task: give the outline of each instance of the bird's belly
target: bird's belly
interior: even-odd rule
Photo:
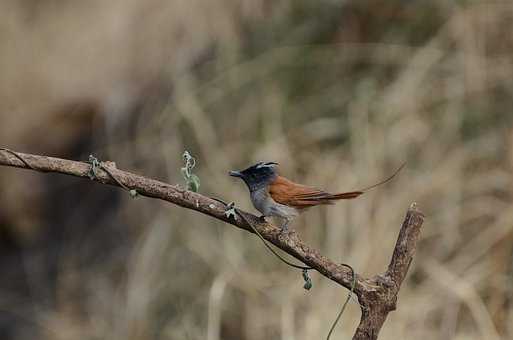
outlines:
[[[299,211],[295,208],[280,204],[275,202],[275,204],[271,207],[270,211],[271,210],[270,214],[271,216],[275,216],[289,220],[299,215]]]

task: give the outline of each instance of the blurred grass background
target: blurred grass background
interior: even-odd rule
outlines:
[[[293,224],[305,241],[338,262],[350,263],[360,273],[371,276],[385,269],[408,205],[415,200],[427,216],[415,260],[399,296],[398,310],[390,314],[379,339],[509,339],[513,337],[513,113],[513,4],[508,1],[371,1],[163,0],[60,1],[5,0],[0,3],[0,145],[19,151],[85,160],[90,153],[119,167],[172,183],[181,183],[182,152],[188,150],[197,157],[196,172],[202,180],[201,192],[237,202],[238,206],[253,211],[244,185],[226,175],[228,170],[242,168],[257,160],[279,161],[281,172],[292,179],[323,188],[356,189],[385,177],[406,160],[407,166],[396,180],[356,200],[309,211]],[[147,198],[133,200],[123,191],[72,178],[0,168],[0,334],[3,339],[323,339],[348,292],[314,272],[314,289],[303,291],[300,275],[272,258],[257,238],[199,214]],[[359,306],[351,302],[334,337],[350,339],[359,319]]]

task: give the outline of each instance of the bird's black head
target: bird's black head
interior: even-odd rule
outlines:
[[[276,178],[277,174],[275,169],[278,163],[272,162],[260,162],[244,170],[240,171],[229,171],[230,176],[242,178],[241,179],[245,182],[251,192],[262,188],[268,185]]]

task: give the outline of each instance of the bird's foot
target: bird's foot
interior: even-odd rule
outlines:
[[[287,221],[282,224],[280,228],[280,233],[283,234],[288,234],[290,232],[288,226],[288,225],[290,221],[287,220]]]

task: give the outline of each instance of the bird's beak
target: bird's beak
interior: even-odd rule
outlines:
[[[229,174],[230,176],[235,177],[240,177],[241,179],[242,175],[239,171],[230,171]]]

